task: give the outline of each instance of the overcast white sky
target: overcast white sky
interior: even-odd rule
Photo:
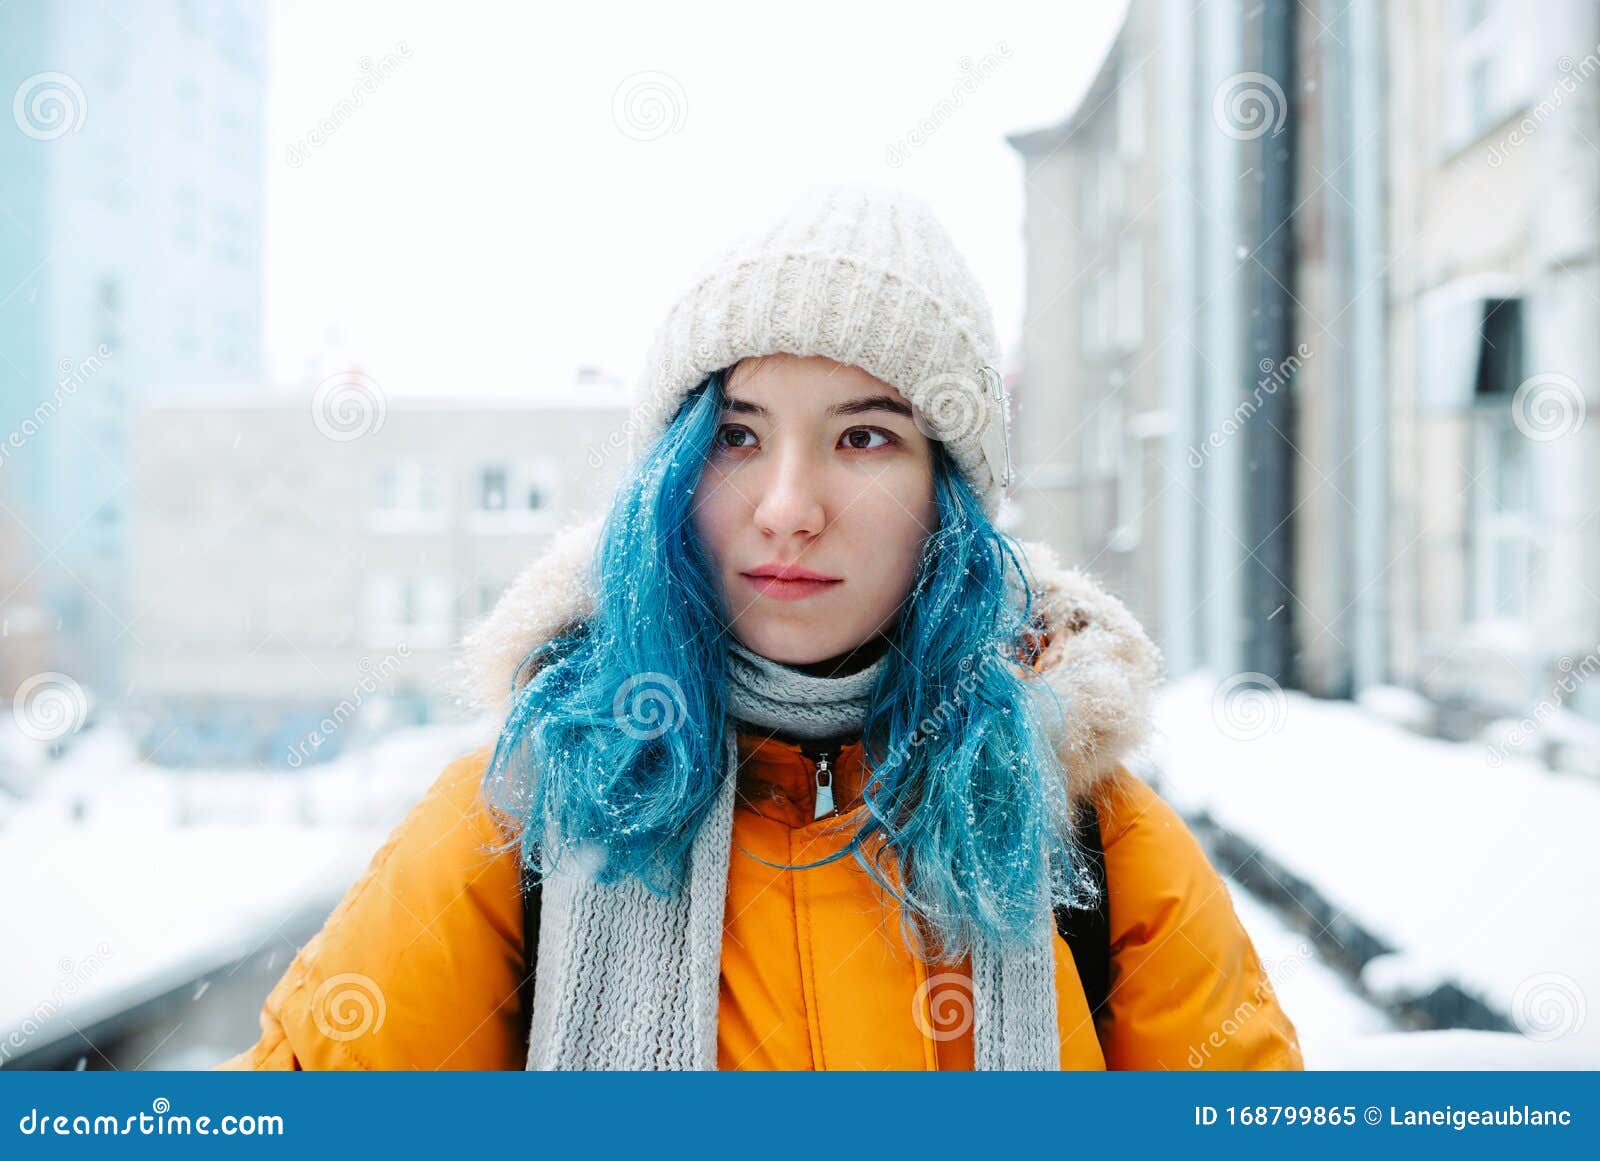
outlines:
[[[280,384],[333,370],[327,359],[354,358],[393,394],[562,393],[580,363],[602,365],[631,386],[655,326],[679,283],[738,228],[763,218],[795,188],[814,181],[861,178],[905,186],[930,199],[990,293],[1008,352],[1021,334],[1023,282],[1021,162],[1003,136],[1061,120],[1085,89],[1120,20],[1124,3],[810,3],[782,8],[744,4],[481,5],[280,0],[272,9],[269,121],[267,348],[270,375]],[[402,41],[411,54],[320,147],[306,137],[357,86],[363,59],[398,53]],[[657,135],[639,113],[613,111],[620,85],[662,93],[666,130]],[[887,156],[946,97],[961,106],[896,168]],[[978,71],[987,56],[999,65],[970,95],[961,90],[963,57]],[[298,142],[301,164],[286,161]]]

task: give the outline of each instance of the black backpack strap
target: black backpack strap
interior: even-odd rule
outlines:
[[[520,877],[523,929],[524,969],[519,985],[520,1008],[522,1021],[525,1032],[531,1027],[531,1021],[541,910],[541,890],[531,871],[524,865]]]
[[[1058,932],[1070,947],[1091,1015],[1099,1015],[1109,996],[1111,967],[1109,907],[1104,853],[1098,815],[1093,803],[1085,805],[1084,818],[1078,830],[1078,843],[1088,857],[1091,873],[1098,890],[1098,905],[1089,909],[1057,907],[1055,913]]]

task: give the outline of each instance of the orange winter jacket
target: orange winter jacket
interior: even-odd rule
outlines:
[[[522,1069],[529,1014],[521,1010],[522,940],[517,855],[492,851],[505,837],[479,793],[490,750],[487,746],[454,761],[391,836],[315,937],[303,947],[265,1001],[258,1042],[222,1067],[250,1069]],[[974,1057],[966,963],[930,967],[909,952],[901,936],[898,904],[883,895],[851,855],[817,869],[789,871],[765,863],[814,861],[847,840],[824,833],[838,818],[813,821],[814,764],[795,743],[741,734],[718,1019],[718,1062],[720,1069],[972,1069]],[[1091,1018],[1069,948],[1059,936],[1054,950],[1063,1069],[1296,1069],[1304,1067],[1294,1027],[1274,996],[1225,886],[1180,818],[1146,783],[1120,765],[1094,786],[1105,852],[1113,959],[1109,1002],[1098,1018]],[[842,815],[861,810],[862,749],[859,742],[841,751],[833,786]]]

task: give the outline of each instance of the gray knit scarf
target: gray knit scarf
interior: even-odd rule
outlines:
[[[773,661],[731,641],[728,658],[728,725],[724,742],[726,764],[717,799],[693,841],[686,888],[668,899],[653,895],[634,879],[602,888],[579,868],[562,868],[544,880],[528,1068],[542,1070],[716,1070],[720,964],[737,770],[736,722],[800,739],[846,736],[861,731],[871,691],[887,663],[886,656],[854,674],[821,678]],[[1005,951],[980,944],[972,956],[973,1028],[977,1069],[1060,1069],[1053,948],[1054,924],[1048,909],[1041,914],[1038,941],[1023,951]]]

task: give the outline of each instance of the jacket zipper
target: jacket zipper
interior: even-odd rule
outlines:
[[[826,749],[802,748],[802,753],[811,758],[815,764],[814,777],[815,792],[813,821],[837,813],[833,789],[833,778],[842,746],[835,745]]]

